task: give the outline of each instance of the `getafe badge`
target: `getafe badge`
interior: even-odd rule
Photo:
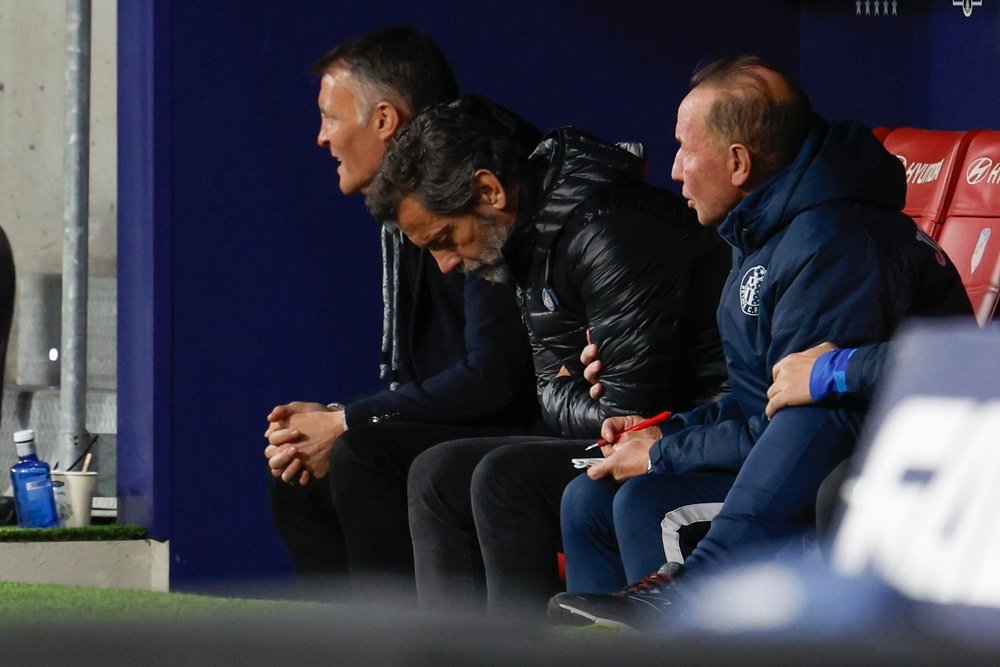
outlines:
[[[543,304],[549,312],[554,312],[558,306],[558,301],[553,291],[548,288],[543,288],[541,291],[541,298]]]
[[[749,269],[744,276],[741,282],[740,289],[740,303],[742,311],[747,315],[756,317],[759,313],[759,306],[762,288],[762,284],[767,272],[766,268],[762,266],[756,266]]]

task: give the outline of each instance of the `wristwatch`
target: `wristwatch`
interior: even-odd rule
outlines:
[[[346,408],[344,404],[335,402],[333,402],[326,405],[327,410],[333,412],[345,412]],[[346,413],[344,416],[343,425],[345,433],[349,429],[346,421]]]

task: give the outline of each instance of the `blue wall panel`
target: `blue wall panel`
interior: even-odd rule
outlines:
[[[147,526],[154,537],[170,536],[172,484],[170,475],[172,362],[170,182],[170,45],[169,14],[164,5],[134,3],[119,15],[118,80],[121,93],[118,98],[118,164],[118,337],[118,441],[119,451],[118,488],[120,521]]]
[[[120,474],[124,516],[172,539],[172,584],[183,589],[205,586],[223,579],[285,574],[289,565],[269,520],[264,488],[263,417],[273,404],[290,400],[343,400],[375,388],[380,314],[377,236],[359,198],[345,199],[336,189],[333,161],[316,146],[315,82],[305,73],[312,60],[351,35],[391,23],[410,23],[432,34],[450,57],[463,89],[496,98],[545,128],[574,123],[608,138],[642,140],[652,154],[651,181],[669,185],[674,113],[695,63],[719,55],[749,50],[799,74],[820,113],[878,124],[950,128],[998,125],[998,8],[990,2],[966,18],[949,1],[898,1],[896,17],[857,16],[854,1],[658,3],[549,0],[481,6],[456,1],[377,4],[216,0],[185,2],[120,2],[120,225]]]
[[[909,126],[946,130],[1000,126],[1000,3],[988,2],[973,8],[969,18],[949,0],[898,0],[890,5],[889,15],[865,14],[865,1],[858,16],[856,0],[826,0],[803,3],[801,42],[801,78],[818,111],[832,118],[855,118],[873,126]]]

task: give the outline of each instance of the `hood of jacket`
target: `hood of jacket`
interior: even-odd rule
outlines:
[[[529,175],[522,184],[519,195],[519,212],[515,228],[504,247],[503,252],[514,272],[530,264],[532,253],[545,257],[573,211],[593,193],[609,186],[642,181],[646,162],[641,144],[632,143],[612,144],[604,142],[584,131],[573,127],[565,127],[548,132],[529,158]]]
[[[847,199],[901,211],[904,204],[906,188],[905,171],[900,161],[888,152],[867,127],[852,121],[827,122],[816,116],[810,132],[793,162],[744,199],[719,225],[719,233],[730,244],[746,253],[761,247],[799,214],[827,203]]]

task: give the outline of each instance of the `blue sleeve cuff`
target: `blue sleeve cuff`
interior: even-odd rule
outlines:
[[[856,348],[829,351],[818,357],[812,368],[809,384],[811,399],[816,402],[835,394],[843,394],[848,392],[846,373],[849,359],[856,353]]]

